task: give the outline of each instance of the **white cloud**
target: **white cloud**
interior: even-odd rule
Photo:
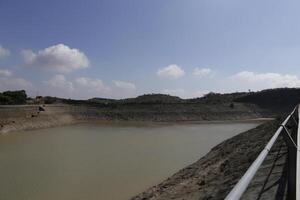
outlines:
[[[0,91],[15,90],[26,90],[26,91],[28,95],[32,95],[34,92],[35,88],[32,82],[22,78],[16,77],[12,77],[13,74],[12,71],[5,69],[0,69]]]
[[[74,80],[74,88],[75,86],[74,96],[78,98],[83,99],[95,97],[107,97],[111,95],[111,89],[106,84],[105,85],[101,79],[85,77],[79,77]]]
[[[102,80],[98,79],[94,79],[86,77],[80,77],[76,79],[75,80],[76,88],[79,89],[79,88],[85,90],[93,92],[101,92],[105,93],[110,91],[110,88],[103,83]]]
[[[236,80],[244,81],[250,83],[256,84],[260,84],[262,88],[266,88],[271,87],[273,88],[278,87],[299,87],[300,85],[300,79],[295,75],[286,74],[270,73],[258,73],[247,71],[242,71],[232,76],[231,79]]]
[[[194,98],[201,97],[210,92],[208,90],[198,91],[192,91],[179,88],[180,89],[167,89],[161,90],[161,93],[166,94],[167,94],[180,97],[183,98]]]
[[[26,65],[31,66],[47,69],[49,69],[62,73],[66,73],[79,69],[87,68],[89,64],[89,61],[85,54],[79,50],[74,48],[73,49],[63,44],[59,44],[57,45],[51,46],[35,53],[31,50],[23,50],[22,53],[24,60]]]
[[[6,57],[10,55],[10,51],[9,50],[5,48],[0,45],[0,58],[2,58]]]
[[[12,75],[12,72],[10,70],[4,69],[0,69],[0,76],[4,76],[8,77]]]
[[[184,76],[185,73],[183,69],[177,65],[173,64],[171,65],[170,65],[164,68],[158,70],[157,73],[157,74],[159,77],[168,78],[174,79]]]
[[[197,91],[192,94],[190,98],[195,98],[202,97],[210,92],[207,90],[203,90],[205,91]]]
[[[161,91],[163,94],[168,94],[170,95],[184,97],[186,95],[186,91],[183,89],[165,89]]]
[[[209,68],[200,68],[196,67],[195,69],[194,67],[193,74],[193,75],[201,77],[210,76],[212,76],[213,71]]]
[[[22,78],[18,78],[4,77],[0,77],[0,89],[1,91],[10,90],[23,90],[30,91],[30,93],[33,89],[34,88],[32,83],[31,82],[26,80]]]
[[[68,82],[65,76],[61,74],[58,74],[56,75],[49,80],[44,82],[46,85],[52,88],[60,90],[67,91],[68,93],[73,91],[74,90],[73,83],[69,81]]]
[[[135,84],[128,82],[120,81],[116,80],[114,81],[113,82],[116,87],[117,87],[121,89],[132,90],[136,90],[136,88]]]
[[[71,81],[67,80],[65,76],[61,74],[58,74],[53,77],[49,80],[44,82],[47,87],[45,90],[46,95],[58,96],[60,97],[75,98],[84,99],[94,97],[108,96],[110,93],[110,88],[105,85],[100,79],[94,79],[86,77],[80,77],[75,79]]]

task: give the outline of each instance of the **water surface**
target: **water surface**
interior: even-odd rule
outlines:
[[[134,195],[163,180],[185,166],[194,162],[204,155],[216,144],[241,132],[255,127],[258,123],[251,123],[190,124],[155,126],[134,126],[91,124],[83,124],[22,132],[8,135],[0,136],[0,200],[6,200],[114,200],[127,199]]]

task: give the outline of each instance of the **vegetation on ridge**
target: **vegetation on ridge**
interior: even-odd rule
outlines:
[[[0,104],[3,105],[11,105],[22,104],[26,104],[26,102],[27,96],[25,90],[21,90],[17,91],[6,91],[2,93],[0,93]]]
[[[55,97],[39,97],[30,102],[41,104],[40,103],[50,104],[57,103],[62,103],[75,105],[79,105],[81,104],[98,106],[103,107],[117,107],[120,105],[141,105],[182,104],[216,105],[222,104],[227,105],[233,108],[236,103],[253,104],[265,109],[274,110],[274,109],[286,112],[293,108],[297,104],[300,102],[300,88],[279,88],[275,89],[269,89],[256,92],[240,92],[223,94],[210,92],[202,97],[190,99],[183,99],[179,97],[163,94],[146,94],[133,98],[122,99],[94,98],[87,100],[81,100],[67,99]],[[4,105],[25,104],[28,99],[24,89],[19,91],[7,91],[0,94],[0,104]],[[28,104],[30,101],[27,101]]]

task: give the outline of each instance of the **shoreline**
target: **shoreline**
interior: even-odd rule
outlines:
[[[246,123],[259,123],[259,124],[270,121],[274,120],[276,118],[257,118],[255,119],[232,120],[219,120],[211,121],[207,120],[197,121],[166,121],[162,122],[154,121],[125,121],[127,120],[121,121],[122,120],[116,121],[112,120],[108,121],[90,120],[73,123],[76,125],[77,124],[89,124],[89,123],[102,125],[107,126],[105,125],[110,126],[110,125],[114,126],[135,127],[154,127],[169,126],[180,125],[184,125],[211,124],[217,124]]]
[[[43,128],[53,127],[84,122],[90,122],[118,124],[135,124],[145,125],[149,124],[162,125],[180,124],[201,123],[222,123],[255,121],[260,120],[265,121],[275,117],[274,114],[267,112],[258,108],[253,109],[251,106],[242,105],[236,105],[236,108],[232,109],[227,106],[229,105],[217,105],[213,107],[198,106],[192,105],[182,105],[174,110],[175,108],[170,105],[140,105],[136,107],[129,106],[112,108],[87,106],[83,105],[77,105],[57,104],[55,105],[38,105],[34,106],[30,105],[20,106],[0,106],[0,134],[6,134],[10,132]]]
[[[264,147],[279,125],[279,121],[275,120],[272,120],[257,126],[257,127],[241,133],[226,140],[213,147],[208,153],[195,162],[185,167],[158,184],[151,187],[131,198],[131,200],[166,200],[170,199],[181,200],[205,200],[210,199],[223,200],[228,193],[239,180]],[[251,199],[251,190],[248,195],[246,192],[245,194],[250,196],[249,200]]]
[[[25,128],[21,127],[15,128],[10,129],[12,130],[5,130],[4,128],[4,131],[0,129],[0,135],[14,134],[17,133],[24,131],[36,130],[43,129],[59,127],[82,124],[97,124],[107,126],[133,127],[151,127],[170,126],[179,125],[202,124],[220,124],[243,123],[262,123],[274,120],[274,118],[254,118],[256,119],[252,119],[230,120],[206,120],[198,121],[200,120],[190,121],[138,121],[130,120],[132,121],[124,120],[99,120],[95,119],[81,120],[71,121],[67,123],[55,124],[40,126]]]

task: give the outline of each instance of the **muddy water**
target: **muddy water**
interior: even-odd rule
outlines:
[[[0,200],[100,200],[116,200],[127,199],[136,194],[161,181],[187,165],[194,162],[204,155],[216,144],[241,132],[255,127],[259,123],[231,123],[164,125],[130,126],[108,124],[83,124],[15,133],[0,137]]]

